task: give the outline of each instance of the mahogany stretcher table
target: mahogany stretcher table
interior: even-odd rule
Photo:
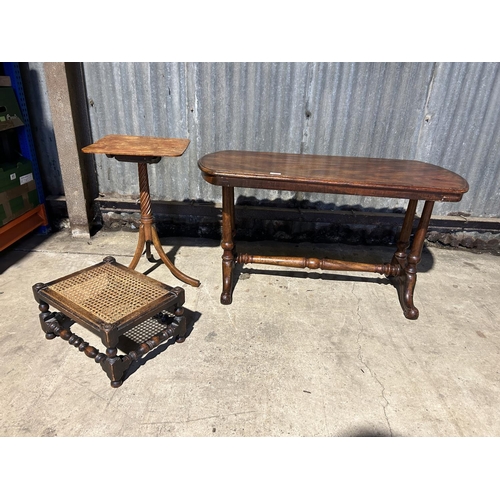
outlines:
[[[222,186],[223,203],[222,212],[222,260],[223,290],[221,296],[221,304],[232,303],[234,264],[263,264],[290,267],[342,271],[373,272],[386,275],[396,286],[405,318],[418,319],[419,311],[414,305],[413,296],[417,275],[417,266],[420,261],[425,238],[435,201],[458,202],[469,189],[467,181],[457,174],[438,166],[418,161],[383,159],[240,151],[220,151],[202,157],[198,163],[204,179],[211,184]],[[373,264],[326,259],[280,256],[263,256],[244,254],[237,254],[234,241],[235,232],[234,187],[355,195],[409,199],[396,250],[390,263]],[[421,216],[410,247],[410,242],[418,200],[425,200]]]
[[[138,164],[138,170],[140,193],[140,203],[141,215],[138,242],[134,256],[128,267],[135,270],[145,246],[147,259],[154,263],[163,262],[174,276],[185,283],[195,287],[201,285],[198,280],[190,277],[182,272],[173,264],[164,251],[155,227],[152,213],[147,164],[158,163],[163,156],[170,157],[182,156],[191,141],[186,139],[119,135],[108,135],[81,150],[86,153],[103,154],[120,162],[133,162]],[[151,252],[152,243],[161,259],[154,259]]]

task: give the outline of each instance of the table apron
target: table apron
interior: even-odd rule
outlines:
[[[211,184],[224,187],[261,189],[270,190],[280,190],[296,192],[310,192],[317,193],[376,197],[398,199],[415,199],[425,201],[456,202],[462,199],[463,193],[422,191],[405,186],[397,186],[393,188],[381,187],[379,188],[375,186],[369,187],[346,185],[315,183],[305,183],[298,189],[291,181],[268,179],[257,179],[253,178],[249,179],[218,176],[211,176],[205,173],[202,173],[204,179]]]

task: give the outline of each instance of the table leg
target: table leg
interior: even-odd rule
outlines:
[[[407,262],[407,249],[408,249],[416,211],[418,200],[409,200],[402,228],[399,237],[397,245],[397,250],[394,255],[391,263],[400,267],[400,269],[405,269]]]
[[[418,309],[414,306],[413,297],[417,276],[417,267],[420,262],[425,238],[428,228],[434,204],[434,201],[426,201],[422,213],[417,230],[416,230],[409,255],[406,257],[406,250],[408,243],[404,243],[408,230],[406,217],[400,240],[401,246],[398,242],[398,252],[396,252],[395,257],[401,265],[401,270],[400,275],[394,278],[400,301],[405,317],[409,319],[417,319],[419,315]]]
[[[223,250],[222,263],[223,285],[223,290],[221,296],[221,303],[226,305],[231,304],[232,300],[233,276],[234,265],[236,260],[234,240],[235,227],[234,204],[234,188],[224,186],[222,190],[223,201],[222,214],[222,239],[221,246]]]
[[[141,214],[138,244],[132,260],[128,267],[135,270],[143,251],[145,245],[147,258],[151,262],[159,262],[151,255],[151,242],[159,255],[160,259],[167,267],[173,275],[183,282],[195,287],[200,285],[199,281],[188,276],[175,267],[163,250],[160,240],[153,222],[147,167],[147,163],[139,163],[138,166],[140,193],[140,202]]]
[[[167,267],[175,277],[184,282],[194,287],[198,287],[200,285],[200,281],[196,279],[192,278],[188,276],[182,272],[173,264],[165,253],[163,249],[154,225],[151,229],[152,237],[152,241],[155,248],[158,253],[160,258]]]
[[[153,220],[149,187],[149,181],[148,176],[147,163],[138,163],[138,172],[140,192],[140,206],[141,214],[139,232],[138,243],[132,260],[128,267],[135,270],[146,244],[148,251],[150,247],[150,242],[152,238],[151,231]]]
[[[139,228],[139,230],[138,241],[135,252],[133,258],[128,267],[131,269],[135,269],[136,268],[141,256],[146,242],[145,240],[144,227],[142,221]]]
[[[160,259],[155,259],[151,251],[151,241],[147,241],[146,244],[146,256],[148,261],[152,263],[160,263],[163,261]]]

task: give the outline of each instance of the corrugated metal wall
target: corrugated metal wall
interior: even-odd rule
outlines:
[[[197,165],[197,159],[211,151],[233,149],[413,159],[435,163],[458,173],[468,180],[471,189],[460,203],[437,203],[434,213],[438,216],[460,211],[477,217],[500,217],[500,67],[499,63],[84,63],[93,137],[97,139],[109,133],[185,137],[192,141],[183,158],[167,159],[149,167],[152,197],[158,200],[197,200],[221,202],[221,189],[202,181]],[[365,209],[391,210],[405,205],[404,201],[370,198],[249,190],[237,190],[237,196],[255,197],[255,201],[284,199],[309,200],[320,208],[331,207],[359,206]],[[136,165],[119,163],[102,155],[96,155],[100,191],[110,195],[137,196],[138,186]]]

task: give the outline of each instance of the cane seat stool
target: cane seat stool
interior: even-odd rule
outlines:
[[[184,342],[186,334],[186,320],[183,307],[185,297],[183,288],[169,286],[120,264],[110,255],[97,264],[47,283],[36,283],[33,287],[34,296],[39,305],[41,326],[47,339],[59,337],[65,340],[99,364],[111,381],[111,386],[115,388],[120,387],[128,369],[137,360],[169,338],[174,338],[176,342]],[[71,331],[70,327],[75,323],[97,335],[106,349],[102,352]],[[54,308],[57,312],[50,312],[49,306]],[[119,350],[125,354],[119,354]]]

